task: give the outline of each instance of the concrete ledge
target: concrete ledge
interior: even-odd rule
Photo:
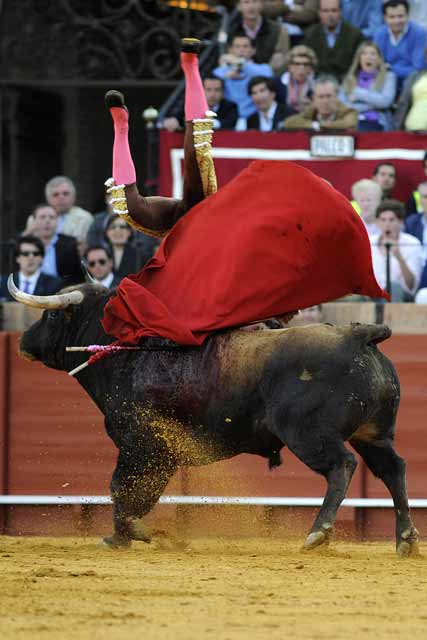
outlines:
[[[384,318],[383,322],[392,328],[393,333],[400,334],[427,334],[427,305],[422,305],[407,303],[395,303],[384,305]]]
[[[16,302],[8,302],[6,303],[2,303],[2,312],[0,315],[2,318],[2,330],[7,331],[23,331],[40,318],[44,310],[32,308]]]
[[[327,322],[338,325],[348,324],[352,322],[369,323],[376,323],[376,304],[372,302],[339,302],[322,304],[322,310],[320,314],[303,312],[291,321],[290,326],[300,326],[320,322]],[[418,305],[411,303],[402,304],[398,303],[383,304],[384,317],[383,322],[389,326],[395,334],[427,334],[427,305]],[[0,329],[7,331],[23,331],[41,317],[42,310],[30,308],[18,303],[9,302],[1,304],[1,311],[2,325]]]

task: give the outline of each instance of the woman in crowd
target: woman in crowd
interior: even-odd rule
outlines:
[[[114,273],[121,278],[138,271],[141,265],[137,249],[131,244],[132,230],[125,220],[122,219],[120,215],[116,214],[109,217],[105,231],[106,238],[111,247],[113,257]]]
[[[378,234],[379,230],[376,219],[376,211],[382,200],[382,190],[379,184],[372,180],[368,179],[363,179],[353,183],[351,191],[353,200],[352,205],[361,217],[369,236]]]
[[[404,129],[408,131],[427,131],[427,70],[416,71],[410,74],[405,83],[394,114],[394,121],[396,129]]]
[[[314,74],[317,63],[317,58],[315,53],[311,48],[304,45],[299,45],[292,48],[288,54],[287,63],[287,69],[281,76],[276,79],[276,89],[277,101],[286,104],[297,112],[303,111],[311,102],[313,92],[314,80]]]
[[[388,69],[380,51],[375,43],[366,41],[359,46],[355,54],[352,65],[343,81],[339,97],[343,103],[357,110],[359,114],[358,121],[358,130],[363,132],[372,131],[388,131],[393,129],[393,125],[390,110],[396,95],[396,75]]]

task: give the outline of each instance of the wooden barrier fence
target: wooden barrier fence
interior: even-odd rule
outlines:
[[[107,495],[117,452],[103,429],[102,415],[76,382],[63,373],[50,370],[37,363],[29,363],[17,356],[18,334],[2,332],[0,338],[0,494],[5,495],[39,495],[54,496]],[[247,455],[204,467],[180,469],[166,488],[166,495],[197,496],[324,497],[325,482],[284,449],[282,466],[270,473],[265,460]],[[427,334],[394,335],[380,347],[395,363],[402,384],[402,398],[398,421],[397,449],[407,462],[408,491],[411,498],[427,498],[426,477],[425,431],[427,403]],[[228,534],[299,533],[306,529],[314,513],[314,507],[278,506],[185,506],[174,504],[159,504],[147,519],[148,526],[165,528],[173,532],[184,529],[194,534]],[[58,506],[0,505],[0,531],[9,534],[62,534],[80,532],[105,533],[110,527],[110,506],[78,505]],[[338,524],[348,535],[372,538],[394,535],[393,510],[385,508],[362,509],[350,506],[340,510]],[[390,498],[382,484],[369,474],[361,461],[348,491],[348,498]],[[416,520],[421,531],[427,523],[427,509],[416,509]]]

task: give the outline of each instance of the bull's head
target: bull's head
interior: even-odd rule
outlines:
[[[85,284],[67,288],[57,294],[48,296],[38,296],[25,293],[17,288],[11,275],[8,280],[8,288],[11,295],[15,300],[31,307],[45,310],[41,318],[22,334],[20,345],[20,351],[23,356],[33,360],[39,360],[49,367],[62,370],[70,370],[76,363],[76,356],[71,360],[65,351],[66,346],[82,344],[86,345],[94,342],[105,343],[106,337],[99,322],[105,302],[111,293],[100,285],[89,285]]]

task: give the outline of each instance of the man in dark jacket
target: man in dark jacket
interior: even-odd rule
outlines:
[[[19,238],[16,243],[15,256],[18,270],[14,272],[13,276],[16,286],[26,293],[33,295],[51,295],[56,293],[62,288],[62,281],[59,279],[42,272],[42,265],[45,252],[43,244],[40,239],[32,235],[26,235]],[[0,299],[11,301],[13,300],[7,288],[7,276],[1,277],[0,288]]]
[[[235,35],[247,35],[255,45],[255,53],[254,62],[259,63],[268,63],[275,74],[279,74],[283,72],[285,67],[287,53],[290,47],[290,42],[289,35],[285,26],[262,15],[262,11],[263,7],[262,0],[239,0],[236,7],[239,13],[236,23],[232,27],[228,36],[228,42],[230,43]]]
[[[426,250],[427,244],[427,182],[423,182],[418,186],[418,190],[421,212],[414,212],[405,219],[405,231],[418,239]]]
[[[214,120],[214,129],[225,129],[234,130],[238,116],[238,108],[236,103],[224,98],[224,80],[213,75],[208,75],[203,80],[203,86],[208,106],[210,110],[217,114]],[[176,113],[172,113],[163,120],[162,127],[171,132],[184,129],[184,114],[182,109]]]
[[[273,131],[283,128],[283,123],[285,119],[295,113],[293,109],[282,103],[277,103],[274,80],[271,78],[267,78],[262,76],[258,76],[251,79],[248,85],[248,92],[257,109],[257,111],[246,119],[246,130],[253,129],[264,131]]]
[[[78,252],[76,239],[73,237],[56,233],[58,216],[55,210],[51,205],[44,203],[37,206],[33,212],[33,223],[32,227],[33,233],[43,242],[45,253],[43,261],[43,271],[51,276],[61,278],[65,286],[71,285],[81,282],[83,276],[80,263],[80,257]]]
[[[321,74],[333,74],[337,80],[341,81],[351,65],[356,49],[364,39],[363,34],[356,28],[342,19],[340,0],[319,0],[319,17],[320,23],[312,26],[306,31],[303,43],[314,50],[318,59],[317,72]]]

